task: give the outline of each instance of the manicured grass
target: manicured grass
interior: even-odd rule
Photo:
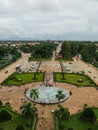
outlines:
[[[54,73],[54,80],[57,82],[63,82],[73,84],[79,86],[96,86],[94,82],[86,75],[78,74],[74,74],[70,73],[72,74],[66,73],[64,73],[64,80],[63,77],[62,73]],[[82,82],[77,81],[80,79],[82,79]]]
[[[62,125],[64,129],[64,130],[68,130],[68,128],[73,128],[73,130],[88,130],[88,128],[93,128],[93,130],[98,130],[98,126],[97,122],[93,124],[88,124],[81,122],[79,118],[80,118],[80,114],[76,114],[76,115],[71,116],[69,119],[64,121],[65,120],[60,120],[60,125]],[[56,119],[56,120],[56,124],[58,127],[59,123],[58,119]],[[98,114],[98,109],[97,108],[93,110],[96,111],[95,115],[97,113]],[[56,130],[60,130],[57,126],[56,129]],[[95,116],[97,116],[98,118],[98,115]]]
[[[14,117],[13,120],[12,120],[9,122],[4,124],[0,124],[0,127],[4,129],[5,130],[15,130],[18,125],[22,125],[25,129],[26,130],[32,130],[32,126],[28,127],[26,126],[27,122],[27,119],[25,118],[21,115],[16,113],[4,106],[0,106],[0,110],[3,109],[7,109],[13,116]],[[32,117],[31,121],[33,126],[34,119]]]
[[[39,72],[37,73],[15,73],[13,74],[5,80],[2,84],[7,85],[19,85],[32,82],[37,82],[45,80],[44,79],[44,73],[40,72],[42,73]],[[35,77],[34,79],[34,75],[36,75]]]
[[[97,120],[98,118],[98,108],[93,108],[93,112],[94,110],[96,117],[97,115]]]

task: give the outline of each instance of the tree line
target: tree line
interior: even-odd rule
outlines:
[[[62,55],[65,60],[72,59],[72,57],[76,55],[81,54],[83,60],[87,62],[92,63],[92,62],[97,63],[98,61],[98,44],[90,42],[75,42],[65,41],[62,45],[60,54],[62,54]]]

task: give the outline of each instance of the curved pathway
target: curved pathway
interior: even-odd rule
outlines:
[[[82,109],[84,104],[88,104],[90,106],[98,106],[98,91],[94,88],[90,87],[79,87],[77,88],[76,86],[64,83],[52,83],[57,85],[55,86],[60,86],[65,89],[71,91],[72,91],[72,96],[66,101],[61,103],[64,107],[68,107],[71,114],[75,114],[77,112],[81,109]],[[25,102],[21,99],[25,98],[27,100],[25,97],[24,92],[27,88],[29,89],[37,87],[35,86],[40,86],[41,83],[29,83],[31,84],[21,85],[21,87],[13,86],[12,87],[2,86],[0,89],[0,100],[4,101],[3,102],[3,103],[10,102],[13,109],[18,111],[19,113],[20,111],[20,106]],[[36,104],[38,111],[39,117],[37,125],[36,130],[54,130],[54,120],[51,111],[56,109],[58,108],[57,104],[51,105],[45,105],[45,106],[40,104]],[[55,72],[61,72],[61,67],[59,63],[59,61],[55,61],[55,57],[54,59],[53,57],[51,61],[43,61],[40,67],[39,66],[39,70],[46,71],[49,73],[49,80],[53,80],[52,74],[53,70]],[[4,80],[10,74],[15,70],[15,66],[20,63],[24,63],[25,61],[27,62],[28,57],[29,56],[25,55],[24,56],[15,63],[14,63],[11,65],[0,71],[0,82]],[[79,67],[84,66],[85,70],[87,66],[87,64],[85,64],[85,65],[81,62],[76,61],[75,64],[79,64]],[[91,66],[88,67],[93,73],[92,74],[92,78],[94,73],[95,74],[96,73],[96,75],[97,76],[98,71],[96,72],[95,71],[95,68],[93,71],[89,68],[91,68]],[[10,73],[6,74],[4,73],[7,68],[9,72]],[[42,115],[44,116],[42,119]],[[97,77],[96,79],[97,82]]]

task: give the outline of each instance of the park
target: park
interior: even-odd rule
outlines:
[[[51,130],[97,130],[98,128],[98,70],[96,67],[85,61],[83,61],[79,55],[75,55],[71,58],[69,54],[66,60],[61,58],[63,57],[58,57],[60,52],[64,53],[62,50],[62,45],[64,49],[64,44],[62,43],[55,45],[48,44],[48,50],[51,50],[48,55],[46,49],[46,45],[41,45],[41,49],[42,49],[41,54],[37,55],[39,50],[38,44],[31,56],[29,53],[23,52],[21,57],[17,60],[9,65],[0,70],[0,114],[2,118],[5,114],[5,119],[0,120],[0,130],[8,130],[8,128],[11,130]],[[41,58],[42,55],[45,54],[45,58]],[[42,50],[43,46],[46,50]],[[9,71],[6,74],[5,71]],[[16,66],[19,65],[19,67]]]

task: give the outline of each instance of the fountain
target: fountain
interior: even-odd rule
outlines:
[[[64,95],[65,93],[65,98],[60,101],[61,102],[67,100],[70,96],[70,92],[69,91],[64,89],[60,87],[56,87],[52,86],[51,87],[49,86],[45,87],[47,86],[39,86],[41,87],[37,87],[33,89],[37,89],[39,93],[39,98],[34,100],[34,99],[30,97],[30,93],[31,89],[27,90],[26,95],[26,96],[29,100],[37,103],[46,104],[51,104],[58,103],[58,98],[57,100],[56,96],[58,90],[62,90],[63,92]]]

